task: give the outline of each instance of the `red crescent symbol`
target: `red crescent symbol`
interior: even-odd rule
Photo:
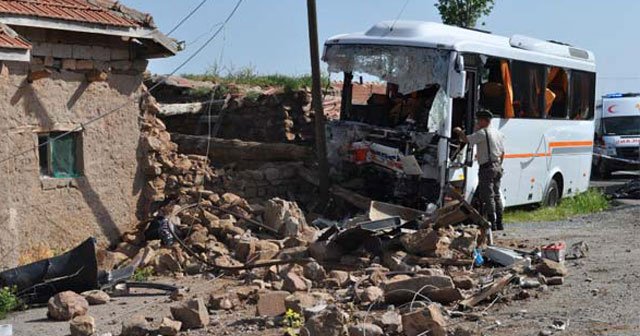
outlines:
[[[613,104],[615,105],[611,105],[607,110],[608,112],[613,114],[614,113],[616,112],[612,110],[618,105]]]

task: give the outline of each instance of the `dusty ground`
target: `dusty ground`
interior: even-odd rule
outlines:
[[[487,315],[474,323],[461,318],[452,319],[450,324],[479,327],[486,335],[538,335],[540,331],[548,329],[556,320],[568,322],[568,327],[555,335],[640,335],[640,292],[637,285],[640,273],[640,206],[623,206],[603,213],[576,218],[561,222],[513,224],[498,238],[503,241],[527,239],[529,244],[540,244],[558,240],[565,240],[570,244],[582,240],[588,243],[590,249],[589,258],[566,262],[570,272],[563,286],[551,287],[545,292],[534,292],[538,297],[520,301],[498,302],[487,310]],[[169,315],[170,302],[166,296],[144,296],[114,298],[110,304],[90,307],[90,315],[96,317],[98,336],[108,332],[119,335],[122,321],[134,314],[139,313],[157,320]],[[212,325],[205,330],[193,331],[184,335],[281,335],[281,329],[265,326],[265,319],[254,318],[255,306],[247,305],[228,313],[224,312],[212,316]],[[67,322],[51,322],[46,319],[46,308],[37,308],[13,314],[1,323],[13,323],[15,336],[45,335],[60,336],[69,334]],[[197,277],[180,279],[157,279],[190,287],[192,295],[228,291],[233,292],[233,285],[238,282],[224,278],[212,280]]]
[[[566,330],[556,334],[561,335],[640,335],[640,293],[638,286],[640,271],[640,206],[626,206],[598,214],[576,218],[567,221],[543,223],[517,224],[511,225],[500,239],[521,239],[526,237],[534,244],[546,243],[557,240],[564,240],[569,243],[584,241],[589,245],[590,249],[588,258],[566,262],[570,273],[563,286],[549,287],[549,291],[539,293],[539,298],[533,298],[523,301],[511,301],[494,305],[488,312],[488,316],[476,324],[482,328],[486,335],[537,335],[540,331],[548,329],[557,319],[569,324]]]

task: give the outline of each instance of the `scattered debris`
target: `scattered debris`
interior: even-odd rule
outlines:
[[[447,336],[446,326],[447,324],[439,306],[435,304],[429,304],[428,306],[406,314],[402,315],[402,322],[404,334],[408,336],[415,336],[429,334],[427,335],[440,336]]]
[[[208,325],[210,321],[208,312],[203,300],[201,298],[197,298],[175,305],[170,308],[173,319],[181,322],[184,329],[193,329],[202,328]]]
[[[542,257],[548,259],[561,263],[565,260],[566,249],[566,245],[564,241],[560,241],[555,243],[544,246],[541,248]]]
[[[70,322],[70,332],[71,336],[90,336],[94,335],[96,331],[95,326],[95,320],[92,316],[86,315],[78,316],[73,318]]]
[[[587,243],[583,241],[582,241],[572,244],[567,253],[566,258],[567,259],[578,259],[587,257],[588,251],[589,251],[589,247]]]
[[[80,294],[86,299],[90,306],[91,305],[100,305],[108,303],[110,300],[110,296],[106,293],[104,291],[98,290],[94,290],[90,291],[87,291]]]
[[[75,292],[69,291],[65,291],[55,295],[49,299],[47,316],[51,319],[61,321],[67,321],[77,316],[81,316],[86,314],[89,308],[89,304],[85,298]]]

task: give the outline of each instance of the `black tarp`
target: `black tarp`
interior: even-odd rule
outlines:
[[[18,296],[24,303],[29,304],[45,303],[52,296],[63,291],[70,290],[78,293],[98,288],[98,269],[96,256],[95,239],[89,238],[77,247],[61,255],[8,270],[0,273],[0,287],[16,287]]]

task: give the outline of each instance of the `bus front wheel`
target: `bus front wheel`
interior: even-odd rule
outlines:
[[[543,202],[543,206],[549,207],[553,207],[557,206],[558,203],[560,198],[560,192],[557,181],[554,179],[552,179],[547,189]]]

